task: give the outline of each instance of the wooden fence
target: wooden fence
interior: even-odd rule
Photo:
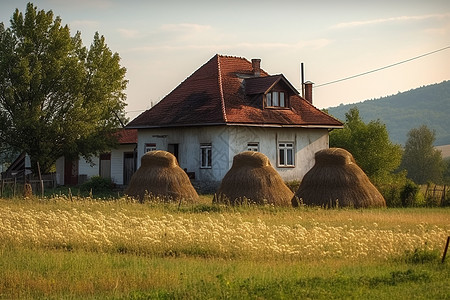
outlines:
[[[10,197],[23,196],[26,189],[25,184],[29,184],[34,194],[38,195],[43,196],[45,188],[51,188],[55,187],[55,178],[47,179],[32,179],[24,181],[24,178],[9,178],[7,179],[1,179],[0,184],[0,197]]]
[[[427,185],[422,187],[422,190],[424,194],[426,201],[430,201],[439,206],[442,206],[445,202],[449,195],[450,190],[450,186],[445,185],[427,184]]]

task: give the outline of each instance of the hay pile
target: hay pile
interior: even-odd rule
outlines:
[[[386,205],[384,198],[370,181],[368,177],[356,163],[352,155],[346,150],[339,148],[332,148],[319,151],[315,154],[315,165],[304,177],[297,192],[292,200],[293,206],[297,206],[301,203],[308,205],[314,205],[326,207],[349,207],[361,208],[376,207],[385,207]]]
[[[233,164],[231,168],[224,177],[218,190],[213,200],[214,203],[221,203],[235,205],[242,204],[246,202],[260,204],[270,204],[284,206],[288,206],[293,195],[292,191],[287,187],[281,177],[271,165],[269,159],[264,154],[257,152],[247,151],[236,155],[233,160]]]
[[[141,159],[141,166],[132,177],[124,194],[135,197],[143,201],[146,195],[152,198],[157,197],[164,201],[179,201],[184,200],[188,202],[193,202],[198,200],[198,195],[191,183],[186,173],[180,168],[174,155],[168,152],[159,150],[146,153]]]

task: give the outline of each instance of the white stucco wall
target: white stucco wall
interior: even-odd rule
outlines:
[[[127,152],[133,152],[135,146],[134,144],[132,145],[120,145],[117,149],[113,149],[111,152],[111,178],[112,182],[116,184],[121,185],[123,184],[123,177],[124,157],[124,153]]]
[[[230,147],[230,165],[232,162],[234,155],[247,150],[247,144],[253,142],[259,144],[259,151],[267,156],[271,162],[272,166],[276,169],[285,181],[296,180],[301,180],[306,173],[314,166],[314,154],[318,151],[329,147],[328,130],[324,129],[288,128],[282,128],[230,126],[230,138],[229,143]],[[294,167],[280,167],[278,164],[278,142],[292,142],[294,145]]]
[[[168,144],[178,144],[179,160],[179,164],[182,169],[187,169],[188,172],[195,172],[195,179],[201,181],[220,181],[229,169],[228,131],[226,126],[210,126],[206,127],[165,128],[161,129],[147,129],[138,131],[138,149],[137,147],[138,157],[137,166],[139,169],[141,157],[144,155],[145,143],[156,143],[156,149],[168,151]],[[212,168],[200,168],[200,144],[208,144],[209,142],[212,147]]]
[[[213,181],[220,182],[231,167],[234,155],[247,150],[247,144],[252,142],[259,143],[259,151],[268,156],[272,164],[280,174],[284,180],[301,180],[314,164],[314,153],[328,147],[328,129],[322,129],[253,127],[249,126],[210,126],[204,127],[167,128],[161,129],[143,129],[138,131],[138,168],[140,164],[140,159],[144,153],[145,143],[155,143],[157,150],[168,150],[168,144],[179,144],[179,166],[189,172],[195,172],[196,180],[203,181]],[[277,155],[278,142],[294,142],[295,167],[279,167]],[[212,169],[200,169],[200,147],[201,143],[212,143]]]
[[[88,178],[95,176],[99,176],[99,157],[92,157],[92,162],[89,162],[82,158],[79,159],[78,172],[79,176],[82,175],[87,175],[87,179]]]
[[[59,185],[64,185],[64,161],[65,163],[64,157],[61,157],[57,159],[55,163],[56,173],[56,184]]]

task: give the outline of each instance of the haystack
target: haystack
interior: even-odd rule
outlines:
[[[380,207],[386,207],[385,199],[370,181],[368,177],[356,163],[350,152],[340,148],[331,148],[318,151],[315,155],[315,164],[311,170],[306,173],[292,201],[293,206],[298,206],[300,202],[306,205],[311,205],[327,207],[352,207],[357,208]]]
[[[288,188],[281,177],[271,165],[269,159],[264,154],[257,152],[247,151],[236,155],[233,160],[233,164],[231,168],[224,177],[213,201],[216,203],[222,203],[234,205],[238,204],[242,204],[246,202],[260,204],[272,204],[282,206],[290,205],[290,201],[293,195],[292,191]]]
[[[138,198],[142,201],[146,195],[153,197],[157,197],[165,201],[179,201],[184,200],[188,202],[193,202],[198,200],[198,195],[191,183],[186,173],[180,168],[174,155],[168,152],[159,150],[146,153],[141,159],[141,166],[132,177],[127,189],[125,190],[125,194]]]

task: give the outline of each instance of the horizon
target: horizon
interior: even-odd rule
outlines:
[[[231,0],[225,3],[199,0],[158,2],[154,1],[84,0],[77,1],[37,0],[32,2],[40,10],[51,11],[61,17],[63,25],[68,24],[72,35],[80,30],[85,47],[89,46],[96,31],[105,36],[109,48],[121,56],[121,65],[127,68],[127,116],[132,119],[161,100],[183,81],[216,54],[261,59],[261,68],[270,74],[282,74],[300,91],[300,64],[304,62],[305,80],[315,82],[313,104],[320,109],[361,102],[384,97],[450,79],[450,6],[447,0],[433,0],[425,2],[420,0],[382,1],[360,5],[355,0],[344,0],[337,3],[331,0],[314,2],[286,0],[277,2],[267,1],[245,1]],[[25,13],[27,1],[0,1],[0,21],[9,27],[9,21],[16,8]],[[324,84],[364,73],[368,74],[332,84]]]

